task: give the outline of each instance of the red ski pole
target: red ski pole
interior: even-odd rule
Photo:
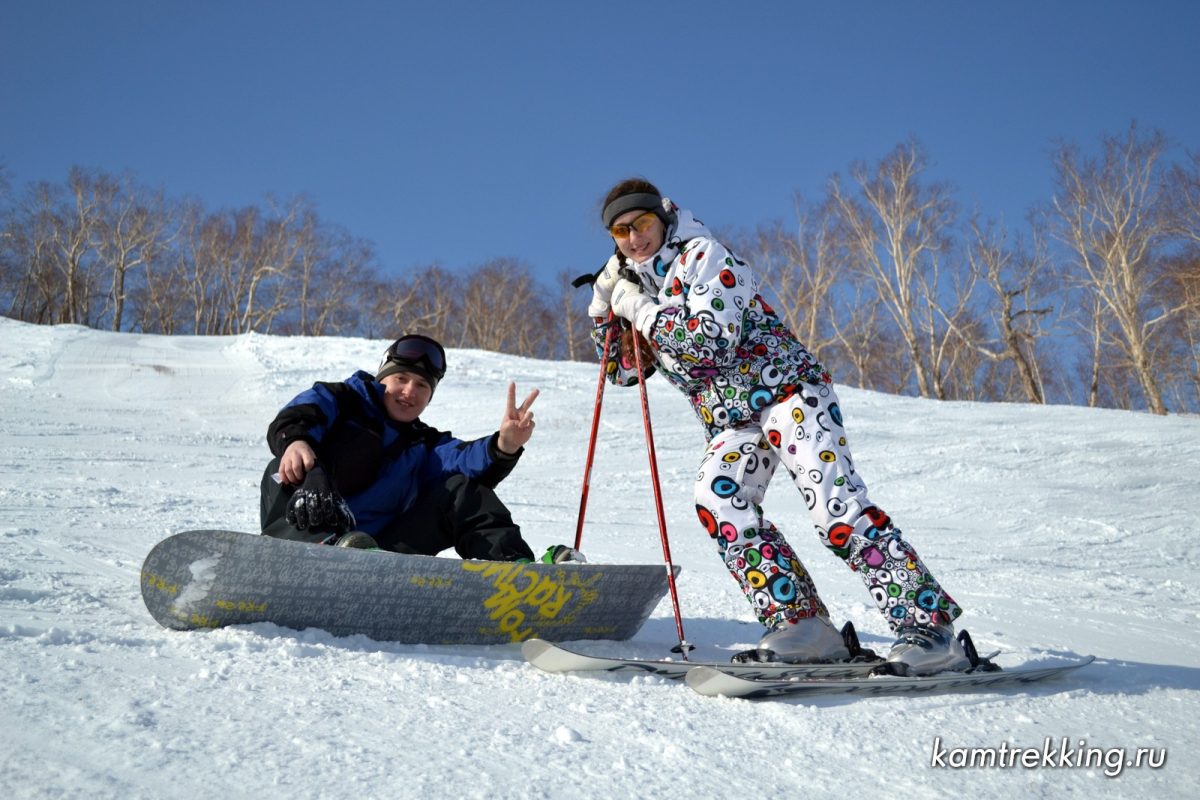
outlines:
[[[596,446],[599,422],[606,379],[607,358],[613,336],[613,330],[616,326],[611,311],[608,318],[609,325],[606,333],[597,387],[589,442],[586,460],[577,524],[574,548],[580,551],[586,508],[590,486],[590,479]]]
[[[672,651],[680,653],[683,659],[687,661],[687,653],[695,647],[686,641],[675,579],[675,572],[671,558],[655,450],[642,358],[641,345],[642,339],[637,329],[633,328],[632,333],[635,367],[637,369],[647,448],[661,541],[667,573],[668,584],[673,607],[679,643]]]

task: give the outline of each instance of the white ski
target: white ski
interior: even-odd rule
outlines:
[[[532,665],[544,671],[553,673],[574,672],[595,672],[650,675],[680,680],[693,669],[704,666],[732,675],[754,679],[815,678],[827,679],[864,677],[880,662],[854,662],[819,664],[694,662],[681,660],[650,660],[586,655],[540,639],[527,639],[522,645],[522,656]]]
[[[1094,655],[1076,661],[1059,665],[958,673],[948,673],[918,677],[903,677],[880,675],[847,680],[837,679],[777,679],[747,678],[707,666],[696,666],[686,674],[686,684],[700,694],[707,696],[721,696],[753,699],[788,696],[877,696],[903,694],[928,694],[959,690],[988,690],[1031,684],[1063,675],[1092,663]]]

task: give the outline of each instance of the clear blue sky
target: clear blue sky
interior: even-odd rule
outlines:
[[[792,194],[818,195],[828,177],[858,160],[875,161],[911,135],[925,144],[935,178],[952,181],[962,204],[1018,225],[1028,207],[1049,198],[1049,153],[1056,138],[1093,146],[1101,135],[1125,132],[1130,121],[1162,130],[1181,148],[1200,151],[1200,2],[1185,0],[790,2],[409,2],[0,0],[0,159],[17,189],[34,180],[63,181],[71,164],[131,173],[172,196],[194,195],[214,210],[306,193],[323,218],[375,243],[384,268],[396,272],[435,261],[452,268],[471,268],[494,256],[518,257],[547,280],[562,268],[576,272],[599,265],[611,248],[596,219],[600,198],[611,183],[630,174],[643,174],[715,228],[735,229],[792,216]]]

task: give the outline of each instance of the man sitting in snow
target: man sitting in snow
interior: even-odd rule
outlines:
[[[341,383],[318,383],[289,402],[269,426],[268,443],[275,458],[268,466],[262,482],[261,518],[264,535],[307,542],[382,549],[401,553],[433,555],[452,547],[463,558],[506,561],[532,560],[533,553],[493,488],[511,472],[535,428],[531,406],[539,392],[535,388],[518,407],[515,400],[516,384],[509,385],[507,408],[496,434],[466,443],[419,421],[446,369],[445,349],[431,337],[406,334],[390,345],[375,376],[360,370]],[[577,554],[562,546],[552,547],[546,560],[563,560]]]

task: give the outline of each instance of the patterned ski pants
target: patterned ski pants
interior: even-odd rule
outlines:
[[[774,470],[782,463],[803,494],[822,543],[861,575],[877,605],[893,629],[906,625],[948,622],[962,613],[958,605],[945,593],[884,511],[869,501],[865,484],[854,468],[836,395],[831,386],[805,386],[801,392],[761,412],[765,423],[723,431],[712,439],[705,453],[695,487],[695,501],[700,521],[717,543],[723,559],[766,627],[770,628],[785,620],[828,614],[808,573],[777,527],[764,517],[761,505]]]

